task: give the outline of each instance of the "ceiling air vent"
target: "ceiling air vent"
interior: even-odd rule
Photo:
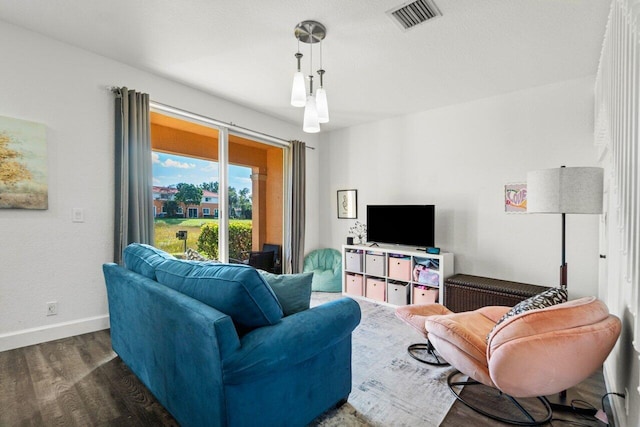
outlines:
[[[432,0],[417,0],[415,1],[409,2],[392,9],[386,12],[403,30],[407,30],[417,25],[434,18],[443,15]]]

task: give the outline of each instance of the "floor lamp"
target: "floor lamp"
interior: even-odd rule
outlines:
[[[567,290],[568,269],[566,259],[566,214],[601,214],[603,198],[603,169],[595,167],[563,167],[533,171],[527,173],[527,213],[543,213],[562,214],[562,239],[560,275],[559,284],[560,288]],[[557,403],[554,398],[547,397],[550,401],[552,408],[567,410],[584,414],[594,415],[595,411],[567,405],[567,391],[559,393],[559,399]]]
[[[603,169],[596,167],[563,167],[533,171],[527,173],[527,213],[543,213],[562,214],[562,241],[560,275],[559,285],[562,289],[567,289],[566,236],[566,214],[602,214],[603,186]]]

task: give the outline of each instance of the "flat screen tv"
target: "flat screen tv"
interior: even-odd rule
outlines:
[[[367,242],[395,244],[424,248],[435,246],[435,205],[367,205]]]

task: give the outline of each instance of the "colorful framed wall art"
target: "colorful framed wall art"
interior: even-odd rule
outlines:
[[[522,183],[515,184],[506,184],[504,188],[504,195],[505,213],[526,213],[527,209],[527,185]]]

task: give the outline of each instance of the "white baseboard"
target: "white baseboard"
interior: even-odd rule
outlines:
[[[109,315],[98,316],[34,328],[19,331],[5,334],[0,334],[0,351],[4,351],[68,337],[97,331],[110,328]]]
[[[611,406],[614,424],[616,426],[623,426],[627,424],[622,422],[622,415],[626,416],[625,412],[624,399],[617,397],[613,396],[609,396],[609,402]],[[605,382],[605,387],[607,392],[615,391],[615,383],[614,373],[609,364],[606,360],[603,366],[603,374]]]

